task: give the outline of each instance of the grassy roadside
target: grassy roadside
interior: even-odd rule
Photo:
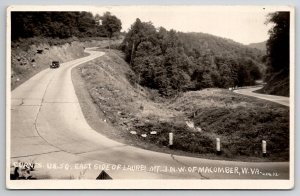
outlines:
[[[208,89],[192,92],[186,92],[171,100],[157,98],[155,91],[143,88],[138,85],[129,83],[127,77],[132,72],[118,51],[107,52],[104,56],[79,66],[72,71],[73,82],[85,117],[92,128],[108,137],[129,145],[132,145],[147,149],[174,154],[208,158],[245,161],[289,161],[289,108],[270,102],[240,95],[221,89]],[[215,137],[221,138],[222,156],[215,156]],[[267,141],[269,156],[264,159],[261,155],[261,143],[263,139]],[[168,146],[168,132],[174,132],[174,144],[171,150]]]

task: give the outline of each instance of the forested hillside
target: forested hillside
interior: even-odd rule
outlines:
[[[121,30],[121,21],[115,16],[107,12],[102,15],[94,15],[89,12],[11,12],[11,36],[12,40],[11,45],[11,88],[13,89],[18,86],[38,72],[48,67],[52,60],[60,61],[61,63],[85,56],[84,49],[86,47],[98,46],[100,44],[109,46],[108,38],[110,39]]]
[[[259,49],[263,51],[266,51],[266,47],[267,41],[262,41],[264,42],[255,43],[251,43],[248,45],[249,47]]]
[[[97,15],[93,16],[93,14],[89,12],[11,12],[11,19],[12,29],[11,34],[12,40],[16,40],[20,38],[43,37],[58,38],[62,39],[72,37],[111,37],[114,32],[120,31],[121,27],[121,21],[117,18],[108,12],[104,13],[103,16]]]
[[[289,71],[290,63],[290,12],[276,12],[271,14],[270,14],[267,22],[273,24],[273,28],[269,32],[270,36],[267,42],[267,48],[266,63],[267,67],[265,80],[267,84],[259,91],[263,93],[285,96],[289,96],[290,92],[289,91],[290,79],[289,74],[290,76],[290,69]]]
[[[134,83],[138,83],[152,89],[158,90],[161,95],[168,97],[183,91],[196,90],[212,87],[226,88],[236,86],[255,85],[255,80],[260,79],[265,69],[262,61],[264,54],[261,50],[251,48],[228,39],[218,37],[202,33],[184,33],[173,30],[168,31],[162,27],[156,28],[151,22],[142,22],[138,18],[126,35],[121,47],[125,54],[127,60],[135,74],[128,74],[128,78]],[[12,34],[13,46],[15,41],[26,38],[38,37],[49,38],[49,43],[56,39],[67,39],[93,37],[107,37],[111,38],[116,32],[120,32],[121,28],[121,22],[119,19],[107,12],[101,16],[86,12],[12,12]],[[24,43],[28,45],[23,41],[18,44]]]
[[[212,87],[226,88],[236,86],[254,85],[256,79],[261,79],[264,68],[262,61],[263,54],[260,50],[247,47],[234,41],[202,33],[183,33],[172,30],[168,31],[162,27],[157,29],[151,22],[143,22],[137,19],[127,34],[123,42],[122,49],[126,55],[126,59],[130,64],[135,73],[128,76],[132,81],[159,91],[162,96],[171,96],[181,91],[196,90]]]

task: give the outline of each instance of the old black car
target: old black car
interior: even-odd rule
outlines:
[[[52,61],[52,65],[51,63],[50,68],[59,68],[60,66],[60,65],[59,61]]]

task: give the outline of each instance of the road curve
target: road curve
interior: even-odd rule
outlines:
[[[289,162],[248,162],[220,161],[180,156],[150,151],[126,145],[112,140],[96,132],[87,124],[80,107],[71,78],[71,69],[80,64],[102,56],[105,53],[88,49],[89,56],[64,63],[57,69],[47,69],[37,74],[11,92],[11,129],[10,133],[11,143],[10,149],[11,164],[20,161],[24,162],[37,163],[36,175],[38,178],[53,179],[95,179],[104,168],[113,179],[289,179]],[[247,172],[242,168],[248,168]]]
[[[261,89],[263,87],[250,87],[252,88],[248,88],[235,90],[233,91],[239,94],[250,96],[266,100],[274,102],[279,104],[284,105],[289,107],[289,97],[279,96],[265,94],[255,93],[254,91]]]

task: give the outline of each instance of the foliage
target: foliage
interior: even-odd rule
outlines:
[[[289,25],[290,19],[290,12],[276,12],[271,14],[270,13],[267,23],[271,23],[274,24],[273,28],[269,32],[270,36],[267,42],[267,53],[266,57],[267,67],[265,80],[267,84],[260,92],[271,94],[281,95],[285,96],[289,96],[289,66],[290,62],[289,58],[290,54],[289,35],[290,23]]]
[[[113,27],[107,28],[107,21],[108,16],[106,12],[102,17],[98,15],[94,16],[89,12],[11,12],[11,27],[12,29],[11,34],[12,40],[17,40],[21,38],[42,37],[47,37],[63,39],[63,38],[76,37],[97,37],[95,36],[103,37],[107,36],[111,38],[113,34],[110,32],[115,32],[120,30],[121,26],[121,21],[114,16],[108,15],[114,20],[112,21],[117,21],[117,28]],[[104,24],[100,24],[99,21],[103,16]],[[111,22],[111,18],[110,20],[108,22]],[[111,26],[115,23],[111,24]]]
[[[274,24],[274,27],[269,31],[270,37],[268,41],[267,42],[267,54],[269,58],[269,65],[268,63],[269,68],[276,72],[281,70],[285,70],[288,74],[289,70],[289,27],[290,29],[289,21],[290,19],[289,12],[278,12],[271,14],[269,19],[268,22]]]
[[[101,17],[102,21],[102,25],[105,30],[107,34],[107,37],[112,38],[113,34],[120,31],[122,27],[120,19],[119,19],[115,16],[110,14],[112,13],[109,12],[107,12]]]
[[[166,96],[171,96],[181,91],[194,90],[198,90],[203,88],[214,87],[228,88],[236,85],[241,86],[254,84],[256,79],[260,79],[262,75],[263,65],[262,61],[263,53],[257,49],[253,49],[227,39],[201,33],[183,33],[172,30],[168,31],[162,27],[156,29],[151,22],[143,22],[139,19],[136,19],[135,23],[132,25],[123,42],[122,48],[126,55],[126,61],[129,62],[136,75],[138,83],[153,89],[158,89],[161,95]]]

